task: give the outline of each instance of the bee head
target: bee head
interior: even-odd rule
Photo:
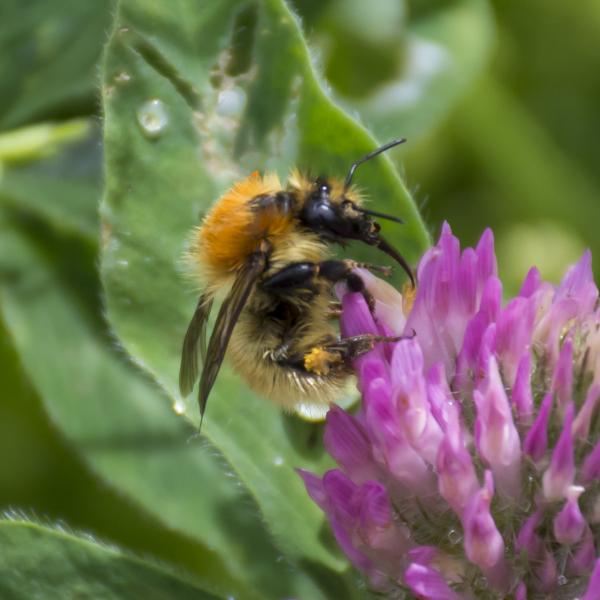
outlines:
[[[336,182],[331,182],[323,178],[318,178],[314,183],[314,187],[305,200],[300,215],[300,219],[305,226],[318,234],[326,240],[342,244],[349,240],[361,240],[368,243],[375,242],[380,226],[368,215],[366,211],[346,195],[346,191]]]
[[[324,178],[318,178],[303,204],[299,217],[304,226],[318,234],[322,238],[342,245],[351,240],[357,240],[378,248],[398,262],[406,272],[414,286],[414,275],[411,268],[401,254],[390,245],[380,234],[381,228],[376,218],[402,223],[401,218],[363,208],[353,201],[349,192],[354,172],[360,164],[405,141],[404,139],[391,142],[372,152],[353,164],[350,169],[343,186],[336,185]]]

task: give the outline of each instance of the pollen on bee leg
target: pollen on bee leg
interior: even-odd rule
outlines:
[[[330,352],[321,346],[315,346],[311,351],[304,355],[304,366],[306,370],[317,375],[327,375],[330,370],[332,365],[341,362],[341,355],[338,353],[334,353]]]

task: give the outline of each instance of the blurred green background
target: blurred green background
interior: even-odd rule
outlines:
[[[358,116],[380,141],[405,134],[410,142],[393,155],[434,237],[446,218],[465,245],[474,243],[487,225],[495,230],[498,257],[507,292],[514,292],[530,264],[537,264],[546,278],[555,281],[587,246],[600,253],[600,113],[600,2],[581,0],[575,5],[556,0],[439,1],[431,0],[294,0],[293,7],[301,19],[311,52],[331,95],[353,116]],[[88,280],[73,281],[69,294],[90,309],[90,323],[102,333],[101,291],[96,274],[98,239],[96,209],[102,190],[102,154],[99,92],[101,50],[108,36],[114,5],[109,0],[87,3],[76,0],[3,0],[0,15],[0,223],[5,235],[14,227],[32,237],[40,260],[69,281],[69,269],[90,274]],[[134,550],[195,570],[197,547],[188,540],[158,524],[95,476],[50,422],[5,325],[0,323],[1,402],[0,422],[0,511],[19,510],[52,523],[63,522]],[[14,284],[14,245],[0,245],[0,285]],[[249,9],[245,27],[254,18]],[[238,39],[244,44],[244,26]]]

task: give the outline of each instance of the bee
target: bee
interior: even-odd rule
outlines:
[[[344,181],[332,178],[309,179],[294,170],[284,188],[275,174],[260,176],[257,172],[237,183],[217,201],[194,232],[189,256],[206,283],[184,337],[179,378],[180,393],[185,397],[192,391],[199,374],[199,351],[203,364],[198,393],[198,401],[202,421],[209,395],[226,353],[234,369],[256,393],[292,410],[299,405],[321,408],[341,397],[352,372],[351,361],[372,349],[376,343],[399,339],[372,335],[341,338],[332,324],[332,318],[339,316],[341,307],[334,299],[333,285],[344,281],[351,291],[363,293],[372,307],[373,301],[355,267],[377,268],[350,260],[331,259],[331,246],[354,240],[376,247],[399,263],[414,285],[414,275],[406,260],[381,235],[377,218],[403,223],[401,218],[366,209],[351,181],[358,166],[406,140],[398,139],[385,144],[353,163]],[[224,295],[207,348],[206,343],[207,324],[215,296]]]

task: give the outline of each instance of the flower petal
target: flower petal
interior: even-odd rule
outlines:
[[[580,540],[586,528],[586,521],[579,507],[578,497],[584,492],[584,488],[579,486],[571,486],[567,493],[567,500],[564,506],[556,516],[553,521],[553,530],[555,539],[561,544],[572,545]]]
[[[494,587],[504,588],[509,582],[501,579],[506,575],[506,568],[503,556],[505,547],[504,541],[498,529],[490,510],[491,501],[494,493],[493,479],[491,471],[486,471],[484,478],[485,482],[483,487],[475,494],[464,513],[462,521],[465,534],[464,545],[467,558],[479,567]]]
[[[391,373],[393,400],[406,438],[416,451],[430,464],[434,464],[438,448],[442,438],[442,432],[430,409],[423,372],[423,357],[418,341],[414,338],[400,341],[394,349],[391,362]]]
[[[511,396],[511,401],[513,405],[521,423],[530,423],[534,412],[534,404],[531,389],[531,355],[527,349],[519,361],[517,372]]]
[[[426,493],[433,488],[433,478],[425,462],[406,440],[397,412],[392,404],[390,386],[382,379],[372,381],[365,393],[365,419],[370,438],[391,474],[408,489],[418,492]]]
[[[536,292],[539,290],[541,283],[541,276],[539,271],[536,267],[532,267],[528,272],[524,280],[521,288],[519,292],[519,296],[527,298],[532,296]]]
[[[418,563],[411,563],[405,572],[404,576],[404,580],[406,584],[419,599],[428,600],[460,600],[460,596],[450,588],[440,573],[434,569]]]
[[[550,465],[543,475],[543,490],[545,498],[550,501],[559,500],[566,497],[567,490],[573,483],[575,472],[574,453],[572,433],[572,426],[574,409],[574,405],[570,403],[567,408],[564,421],[563,430],[555,447],[552,454]]]
[[[461,516],[469,502],[478,491],[479,486],[471,456],[465,447],[459,427],[457,422],[451,422],[447,430],[438,452],[437,461],[438,481],[439,491],[442,496],[460,517]]]
[[[600,441],[598,441],[591,452],[586,457],[580,470],[581,476],[581,481],[584,483],[588,483],[598,479],[600,479]]]
[[[535,462],[539,462],[546,453],[548,445],[548,423],[553,401],[553,395],[550,391],[545,396],[541,404],[534,422],[527,434],[524,441],[523,448],[524,452],[530,456]]]
[[[355,483],[361,483],[376,476],[376,466],[372,456],[371,445],[366,432],[356,419],[337,406],[332,406],[327,415],[324,436],[324,443],[328,452],[351,478]]]
[[[507,385],[511,388],[515,381],[519,362],[524,353],[529,352],[535,316],[535,304],[529,299],[518,297],[510,301],[500,314],[496,324],[496,349]]]
[[[474,396],[477,412],[475,427],[476,441],[478,452],[491,468],[499,488],[509,497],[516,498],[520,495],[521,455],[520,439],[512,418],[512,412],[500,377],[496,360],[492,356],[488,363],[488,368],[482,391],[476,390]]]
[[[586,398],[573,423],[573,435],[576,440],[587,440],[590,426],[598,401],[600,398],[600,385],[596,384],[593,384],[588,391]]]
[[[559,415],[563,416],[565,408],[572,400],[573,372],[573,345],[571,339],[567,338],[564,343],[560,351],[559,357],[554,371],[554,375],[552,385],[552,389],[555,393],[557,401],[557,408]]]
[[[594,569],[590,578],[586,592],[581,600],[600,600],[600,559],[598,559],[595,564]]]

